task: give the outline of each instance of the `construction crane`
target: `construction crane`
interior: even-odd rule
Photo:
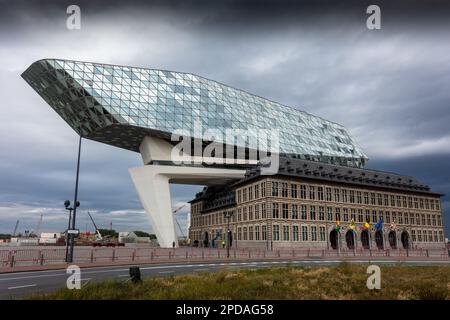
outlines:
[[[103,238],[93,218],[89,211],[88,210],[88,214],[95,228],[95,232],[96,234],[97,240],[103,240]]]
[[[12,236],[14,237],[16,234],[19,224],[20,220],[18,219],[15,225],[15,226]]]
[[[189,204],[187,203],[183,203],[185,204],[178,206],[174,211],[173,209],[173,213],[175,216],[175,220],[180,230],[181,235],[184,237],[185,237],[185,235],[182,229],[176,216],[177,211],[178,212],[186,206]]]

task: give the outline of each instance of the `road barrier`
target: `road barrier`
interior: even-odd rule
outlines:
[[[74,263],[81,263],[124,262],[155,262],[178,261],[210,261],[227,259],[227,250],[223,248],[204,248],[184,247],[172,249],[138,247],[130,248],[125,247],[114,248],[75,247]],[[230,259],[242,260],[257,259],[278,259],[329,258],[377,258],[386,257],[402,259],[412,258],[435,259],[450,259],[447,249],[385,249],[387,250],[357,248],[356,250],[344,248],[339,251],[330,249],[319,248],[291,249],[286,248],[271,251],[258,249],[230,249]],[[66,247],[54,248],[39,248],[15,249],[0,249],[0,267],[4,268],[22,266],[65,264]]]

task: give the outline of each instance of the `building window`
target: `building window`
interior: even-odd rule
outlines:
[[[354,190],[350,190],[349,192],[350,196],[350,203],[355,203],[355,195]]]
[[[429,214],[427,214],[427,225],[429,225],[430,227],[431,223],[431,215]]]
[[[249,240],[253,240],[253,228],[251,225],[249,228]]]
[[[323,201],[324,199],[324,191],[322,186],[319,186],[318,189],[318,199],[319,201]]]
[[[405,212],[404,215],[404,222],[407,226],[409,223],[409,217],[408,213]]]
[[[240,227],[238,227],[238,240],[242,240],[242,228]]]
[[[348,202],[348,198],[347,191],[348,190],[344,189],[342,191],[342,200],[345,204],[346,203]]]
[[[331,190],[333,189],[327,187],[326,190],[326,201],[332,201],[332,194]]]
[[[415,224],[414,215],[413,213],[410,213],[409,217],[410,215],[410,222],[413,226]]]
[[[266,219],[267,215],[266,214],[266,205],[264,202],[262,205],[262,219]]]
[[[289,219],[288,209],[288,205],[287,203],[283,203],[282,206],[282,215],[283,219]]]
[[[265,241],[267,240],[267,228],[264,224],[261,228],[262,232],[262,240]]]
[[[285,241],[289,241],[289,227],[290,226],[286,225],[284,226],[283,227],[283,240]]]
[[[247,188],[244,188],[243,191],[243,202],[246,202],[247,200]]]
[[[317,241],[317,227],[315,226],[311,226],[311,240],[313,241]]]
[[[340,202],[340,190],[337,188],[334,189],[334,194],[335,202]]]
[[[296,225],[294,225],[293,228],[293,241],[298,241],[299,239],[299,227]]]
[[[356,210],[353,208],[351,208],[350,211],[350,216],[353,221],[356,221]]]
[[[421,215],[422,221],[422,225],[426,225],[426,218],[425,214],[423,214]]]
[[[378,193],[377,196],[377,201],[379,206],[382,206],[383,204],[382,194]]]
[[[325,220],[325,217],[324,208],[325,207],[321,206],[319,208],[319,220],[321,221]]]
[[[261,196],[264,197],[266,196],[266,185],[265,183],[261,183]]]
[[[333,208],[331,207],[327,207],[327,221],[333,221]]]
[[[364,218],[363,215],[363,211],[362,209],[358,209],[358,220],[359,222],[363,222]]]
[[[255,226],[255,240],[260,240],[260,228],[259,226]]]
[[[418,198],[416,197],[414,197],[414,208],[417,209],[419,208],[418,203]]]
[[[273,239],[274,241],[278,241],[280,240],[279,229],[279,225],[273,225]]]
[[[247,231],[247,227],[243,227],[243,240],[247,240],[247,234],[248,236]]]
[[[309,189],[309,199],[311,200],[315,200],[315,188],[314,186],[310,186]]]
[[[417,231],[418,235],[418,242],[422,242],[422,231],[420,230]]]
[[[279,204],[277,203],[272,203],[272,218],[279,218]]]
[[[302,240],[304,241],[308,241],[308,227],[306,226],[302,226]]]
[[[415,230],[413,230],[411,231],[412,237],[412,241],[415,242],[416,242],[416,234]]]
[[[284,183],[280,184],[282,185],[282,193],[281,191],[282,197],[288,197],[288,183]]]
[[[307,206],[305,205],[301,205],[301,219],[303,220],[307,220]]]
[[[436,231],[434,231],[434,242],[438,242],[438,232]]]
[[[272,196],[278,196],[278,182],[272,182]]]
[[[248,196],[249,200],[253,200],[253,189],[251,185],[248,189]]]
[[[376,203],[376,198],[375,193],[370,193],[370,203],[371,205],[375,205]]]
[[[403,216],[401,212],[398,212],[398,224],[403,224]]]
[[[396,196],[392,195],[390,197],[390,205],[391,207],[395,207],[395,197]]]
[[[369,196],[368,192],[364,192],[364,203],[365,205],[369,204]]]
[[[387,194],[384,194],[384,206],[389,206],[389,198]]]
[[[248,208],[248,212],[249,220],[253,220],[253,206],[249,206]]]
[[[420,219],[420,214],[418,213],[416,213],[416,224],[419,225],[420,225],[421,220]]]
[[[376,210],[372,210],[372,222],[375,223],[377,222],[377,215]]]
[[[320,226],[319,229],[319,237],[320,241],[326,241],[326,237],[325,228],[324,226]]]
[[[343,221],[349,221],[349,219],[348,208],[343,208]]]
[[[336,208],[335,211],[335,217],[336,221],[340,221],[341,219],[340,212],[340,208]]]
[[[255,218],[255,220],[259,220],[260,218],[260,204],[256,204],[254,208]]]
[[[443,232],[444,231],[439,231],[439,241],[442,242],[444,241]]]
[[[259,191],[260,185],[258,184],[257,183],[254,187],[254,193],[255,199],[258,199],[259,197]]]
[[[298,195],[297,194],[297,185],[295,184],[291,184],[291,197],[295,199],[295,197],[296,199]]]
[[[310,206],[310,220],[316,220],[316,211],[315,206]]]
[[[300,198],[302,199],[306,199],[306,186],[304,185],[300,185]]]
[[[292,219],[298,219],[298,205],[296,204],[292,204]]]
[[[358,204],[362,204],[362,193],[361,191],[357,191],[357,202]]]

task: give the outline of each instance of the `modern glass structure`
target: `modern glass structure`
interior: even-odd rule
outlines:
[[[203,128],[213,128],[223,132],[227,129],[243,129],[247,130],[268,129],[279,129],[279,140],[280,154],[291,157],[357,167],[363,167],[367,161],[367,157],[355,142],[343,126],[307,113],[222,84],[193,74],[177,72],[54,59],[43,59],[35,62],[21,75],[30,85],[76,132],[86,138],[137,152],[144,136],[152,136],[168,140],[173,131],[181,128],[190,132],[192,138],[201,138],[194,130],[194,122],[198,120]],[[246,142],[235,142],[240,147],[248,147]],[[224,143],[218,137],[216,142]]]

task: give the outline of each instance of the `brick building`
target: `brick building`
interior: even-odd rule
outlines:
[[[265,248],[269,250],[279,248],[337,248],[339,242],[341,248],[370,248],[445,248],[445,243],[440,194],[431,191],[430,187],[412,177],[386,172],[314,162],[305,160],[281,158],[278,175],[262,176],[258,168],[249,169],[244,178],[222,186],[206,187],[191,202],[191,223],[189,234],[192,241],[200,246],[220,246],[226,238],[228,220],[226,214],[230,217],[229,226],[232,233],[231,242],[233,247],[242,248]],[[339,236],[336,228],[336,221],[340,222]],[[362,227],[366,222],[370,225],[366,231]],[[355,228],[351,228],[353,218]],[[375,224],[383,221],[382,226]]]

